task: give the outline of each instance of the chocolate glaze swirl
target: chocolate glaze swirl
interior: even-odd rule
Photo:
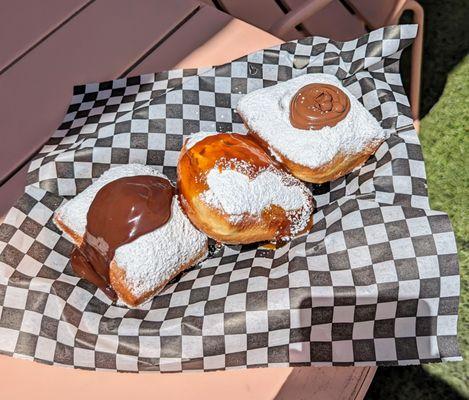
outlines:
[[[305,130],[319,130],[326,126],[332,127],[345,118],[350,109],[350,101],[347,95],[337,87],[330,84],[316,83],[312,83],[301,88],[293,97],[290,103],[290,121],[293,127]]]
[[[154,230],[165,224],[170,219],[172,199],[175,193],[175,189],[168,180],[161,177],[145,175],[120,178],[113,181],[101,188],[96,195],[88,211],[86,229],[81,246],[74,249],[71,255],[71,262],[74,272],[79,276],[98,286],[111,300],[117,300],[117,295],[110,284],[109,275],[110,264],[117,248],[136,239],[141,236]]]

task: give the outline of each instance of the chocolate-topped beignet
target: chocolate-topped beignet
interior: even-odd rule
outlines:
[[[387,135],[378,122],[341,83],[336,77],[326,74],[307,74],[276,85],[254,91],[241,98],[237,106],[237,110],[252,136],[296,177],[309,182],[321,183],[337,179],[364,163],[377,149]]]
[[[180,208],[175,188],[168,179],[154,168],[137,164],[132,164],[109,169],[96,181],[84,191],[58,209],[54,217],[55,224],[72,238],[76,246],[71,255],[71,262],[74,273],[99,287],[113,301],[120,300],[130,306],[135,306],[150,298],[162,289],[167,282],[184,269],[200,261],[207,254],[207,237],[192,225]]]

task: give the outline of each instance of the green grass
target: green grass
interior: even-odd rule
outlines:
[[[469,310],[468,306],[469,294],[469,222],[468,213],[469,191],[469,122],[469,55],[449,74],[442,96],[438,102],[421,121],[420,138],[425,158],[430,202],[433,209],[444,211],[449,214],[457,238],[461,277],[461,296],[459,312],[459,342],[464,361],[420,366],[379,368],[375,378],[367,395],[367,399],[410,399],[415,400],[432,399],[469,399],[468,379],[469,375]]]
[[[433,209],[446,211],[449,215],[457,238],[461,276],[461,289],[459,331],[459,341],[463,355],[466,361],[459,363],[437,364],[429,365],[424,367],[426,371],[435,376],[444,380],[461,393],[469,397],[469,364],[467,360],[469,356],[469,311],[468,307],[469,293],[468,289],[469,279],[469,215],[468,211],[469,193],[469,58],[468,55],[450,75],[441,99],[421,122],[421,140],[425,158],[430,202]]]
[[[466,382],[469,378],[469,323],[469,311],[468,307],[469,293],[468,197],[469,119],[469,57],[463,58],[469,53],[469,30],[466,25],[469,18],[469,9],[467,0],[419,0],[425,12],[424,48],[421,93],[421,130],[420,134],[426,165],[430,202],[433,209],[447,212],[451,218],[457,239],[461,276],[461,295],[459,315],[459,331],[458,335],[461,351],[465,361],[456,363],[434,364],[422,366],[379,368],[366,398],[371,399],[393,399],[432,400],[469,399],[469,388]],[[410,51],[405,51],[401,68],[405,86],[408,93]],[[402,21],[409,22],[409,16],[405,16]]]

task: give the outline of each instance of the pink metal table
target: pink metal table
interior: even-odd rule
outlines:
[[[36,151],[40,149],[61,122],[74,85],[169,69],[221,64],[256,50],[281,43],[279,39],[255,27],[193,0],[139,0],[131,2],[124,0],[45,0],[38,2],[16,0],[3,3],[0,10],[0,147],[0,220],[23,191],[28,163]],[[103,395],[112,399],[144,398],[156,396],[168,399],[208,399],[212,398],[239,399],[363,399],[376,368],[362,367],[329,367],[257,369],[221,372],[182,374],[124,374],[82,371],[42,365],[0,356],[0,374],[3,383],[0,391],[2,398],[67,399],[92,399]]]

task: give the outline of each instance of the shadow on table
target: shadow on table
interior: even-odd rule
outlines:
[[[469,30],[466,23],[469,19],[469,8],[466,0],[452,0],[448,1],[428,0],[420,0],[419,3],[423,6],[425,14],[424,48],[422,72],[421,93],[421,108],[420,115],[421,119],[427,114],[440,97],[446,84],[447,76],[469,51]],[[406,50],[403,55],[402,70],[404,85],[408,94],[409,81],[410,51]],[[402,23],[411,23],[409,16],[404,15]]]
[[[457,392],[446,382],[428,373],[420,366],[410,366],[404,367],[384,367],[378,368],[373,381],[364,400],[373,400],[377,399],[396,400],[404,399],[419,400],[464,400],[465,398]]]

